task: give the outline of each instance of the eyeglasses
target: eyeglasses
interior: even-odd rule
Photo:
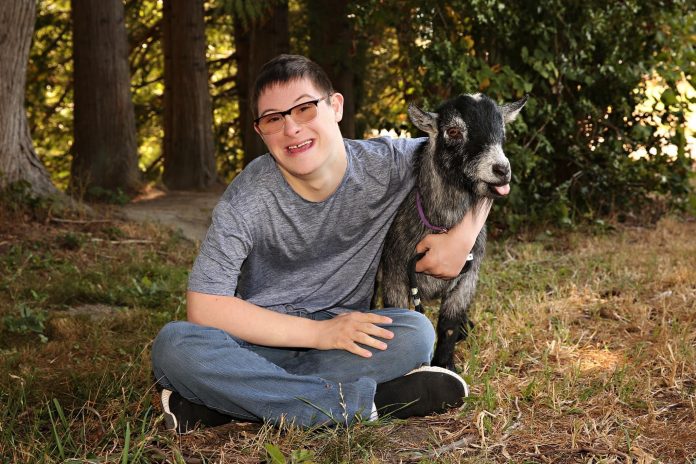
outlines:
[[[304,124],[309,122],[317,116],[318,108],[318,103],[330,97],[333,94],[329,94],[322,98],[301,103],[285,111],[272,113],[264,115],[254,120],[254,123],[263,135],[267,135],[279,132],[285,127],[285,116],[290,115],[295,123],[300,124]]]

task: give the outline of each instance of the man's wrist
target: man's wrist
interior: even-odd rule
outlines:
[[[321,349],[322,321],[318,321],[310,319],[304,319],[306,322],[306,340],[307,348],[314,349]]]

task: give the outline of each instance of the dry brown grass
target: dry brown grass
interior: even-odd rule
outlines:
[[[233,425],[185,438],[182,447],[192,450],[207,448],[207,456],[227,462],[254,462],[264,442],[278,445],[290,463],[292,450],[309,449],[315,462],[423,462],[686,463],[696,459],[696,222],[666,218],[653,228],[624,228],[598,235],[574,233],[527,242],[506,242],[492,245],[473,314],[477,326],[469,340],[458,348],[458,363],[472,387],[472,396],[465,406],[442,416],[371,425],[363,424],[348,430],[315,432],[292,430],[281,433],[248,425]]]
[[[105,322],[47,322],[49,341],[42,345],[13,334],[22,345],[12,349],[3,341],[3,373],[31,379],[22,395],[35,400],[45,396],[45,403],[12,404],[20,413],[34,419],[36,427],[25,428],[0,420],[0,447],[23,463],[43,455],[47,462],[59,462],[46,413],[53,397],[60,398],[74,429],[75,455],[84,461],[90,452],[109,461],[122,461],[125,421],[142,429],[132,438],[130,447],[142,446],[139,462],[273,462],[265,447],[270,445],[283,454],[287,462],[434,462],[683,463],[696,461],[696,222],[671,218],[647,228],[622,227],[602,233],[544,233],[532,240],[492,241],[472,316],[477,325],[469,339],[458,347],[458,366],[472,388],[472,395],[461,409],[436,417],[358,425],[347,429],[311,431],[237,423],[178,438],[163,431],[158,409],[150,407],[157,399],[148,376],[148,343],[163,321],[162,306],[171,306],[172,302],[133,303],[128,312]],[[31,240],[57,242],[52,258],[61,262],[75,258],[84,274],[96,262],[161,256],[165,266],[188,267],[191,256],[178,244],[162,250],[151,244],[135,244],[139,251],[131,256],[118,247],[94,247],[90,237],[108,238],[109,230],[99,227],[73,251],[65,229],[34,225]],[[56,278],[49,268],[26,259],[26,254],[17,254],[16,266],[40,279]],[[31,300],[26,286],[7,278],[0,288],[4,295]],[[18,379],[0,379],[0,399],[15,401]],[[140,228],[121,224],[119,240],[144,237]],[[116,266],[106,270],[119,285],[126,301],[130,291]],[[12,229],[0,237],[0,247],[20,241]],[[12,309],[4,303],[0,313]],[[72,397],[72,407],[64,405]]]

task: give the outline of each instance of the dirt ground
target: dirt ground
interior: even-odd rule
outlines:
[[[126,219],[138,222],[150,222],[162,224],[170,227],[174,230],[179,230],[183,236],[195,242],[202,241],[210,224],[212,211],[217,202],[224,191],[225,186],[219,185],[212,190],[203,192],[191,191],[174,191],[166,192],[156,189],[151,190],[144,194],[137,197],[131,202],[120,208],[120,212]]]

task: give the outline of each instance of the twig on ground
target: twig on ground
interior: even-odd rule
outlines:
[[[151,244],[155,242],[152,240],[131,239],[121,240],[107,240],[99,238],[92,238],[91,241],[94,242],[102,242],[112,244]]]
[[[517,415],[510,425],[506,428],[505,432],[499,441],[501,442],[505,441],[510,436],[512,432],[520,426],[520,422],[522,415],[519,405],[519,399],[517,396],[515,399],[515,407],[517,411]]]
[[[477,416],[475,423],[478,429],[482,445],[485,445],[486,440],[484,423],[483,422],[485,415],[493,418],[497,416],[485,410],[482,410]]]
[[[416,452],[411,454],[406,457],[406,459],[413,460],[417,460],[430,459],[438,457],[445,453],[452,451],[461,447],[469,447],[475,439],[477,437],[474,435],[468,435],[452,443],[445,445],[426,453]]]
[[[553,453],[556,455],[564,453],[571,454],[582,454],[605,455],[614,455],[622,457],[629,463],[633,462],[633,458],[627,453],[614,449],[601,449],[584,446],[586,447],[574,448],[553,449]],[[549,458],[545,454],[538,452],[536,453],[528,453],[527,455],[534,458],[545,460]]]
[[[65,219],[63,218],[51,217],[48,219],[52,222],[60,223],[75,224],[83,224],[106,223],[118,221],[115,219],[105,219],[85,220]]]
[[[86,411],[93,413],[98,419],[99,425],[103,433],[106,433],[106,429],[104,426],[102,417],[100,413],[94,408],[86,405],[82,408]]]
[[[636,420],[651,416],[655,418],[660,415],[671,410],[682,406],[687,407],[688,406],[686,402],[676,402],[678,403],[671,404],[643,415],[636,417]],[[625,404],[624,401],[620,403]]]

